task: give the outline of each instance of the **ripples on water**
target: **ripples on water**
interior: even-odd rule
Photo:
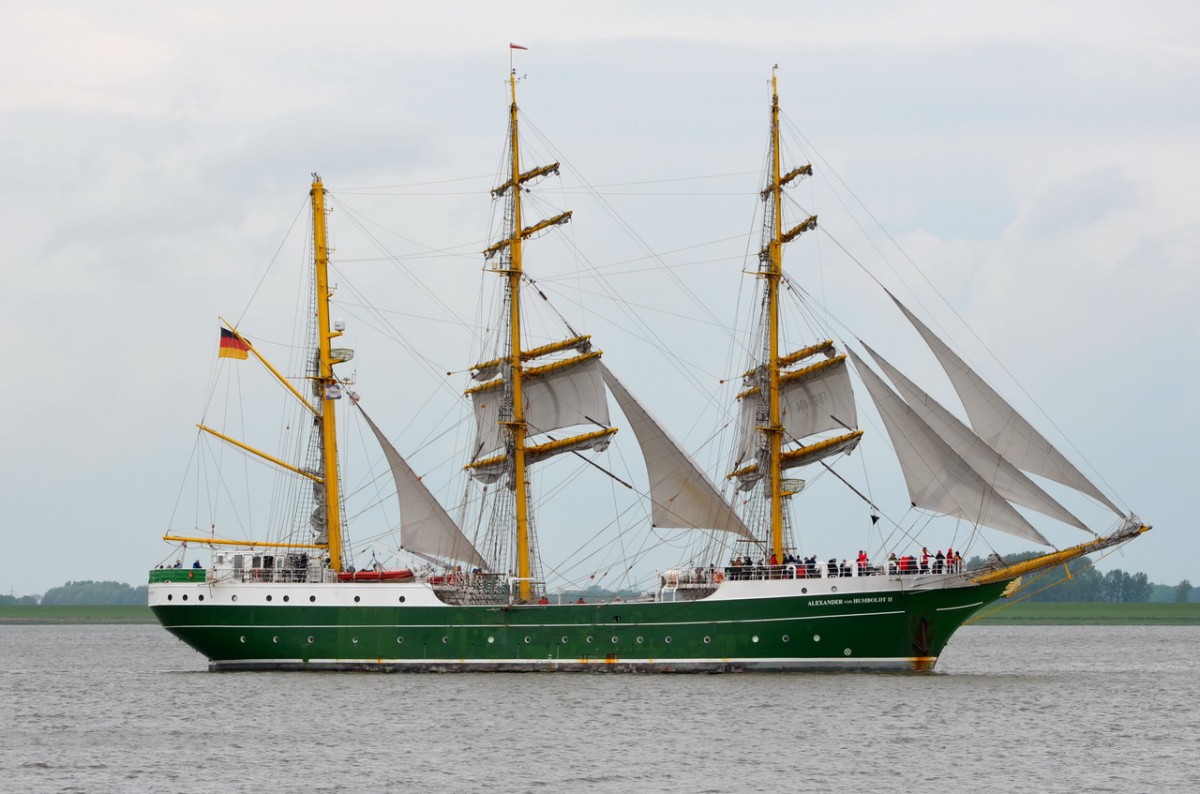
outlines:
[[[956,635],[934,674],[653,675],[471,674],[207,673],[204,659],[155,626],[0,626],[0,791],[35,792],[506,792],[979,791],[1095,792],[1194,791],[1200,778],[1197,652],[1200,629],[1193,627],[967,627]]]

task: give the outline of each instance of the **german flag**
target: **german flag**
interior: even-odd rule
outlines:
[[[225,328],[220,328],[220,338],[219,357],[226,357],[244,360],[248,358],[248,345],[233,332]]]

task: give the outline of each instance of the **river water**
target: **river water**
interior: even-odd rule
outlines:
[[[1200,627],[966,627],[957,634],[933,674],[747,674],[733,675],[208,673],[205,660],[156,626],[2,626],[0,630],[0,792],[515,792],[974,791],[1103,792],[1194,791],[1200,787]]]

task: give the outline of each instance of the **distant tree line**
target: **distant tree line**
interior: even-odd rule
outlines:
[[[0,606],[31,605],[37,605],[40,601],[40,596],[36,595],[26,595],[22,596],[8,595],[0,595]]]
[[[1152,584],[1145,573],[1127,573],[1117,568],[1102,574],[1093,567],[1087,558],[1079,558],[1067,564],[1025,577],[1024,585],[1028,588],[1028,600],[1038,602],[1105,602],[1128,603],[1159,601],[1187,602],[1193,597],[1193,587],[1186,579],[1174,587]],[[1032,551],[1005,556],[1006,563],[1015,563],[1041,556],[1041,552]],[[968,569],[984,565],[984,560],[976,556],[968,560]]]
[[[113,581],[80,581],[68,582],[64,585],[47,591],[40,602],[44,605],[146,605],[148,600],[148,587],[144,585],[136,588],[124,583]]]

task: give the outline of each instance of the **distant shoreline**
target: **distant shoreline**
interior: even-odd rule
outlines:
[[[1200,625],[1200,603],[1041,603],[1025,602],[1009,604],[1002,601],[985,608],[968,623],[981,626],[1060,625]],[[0,607],[0,625],[66,625],[153,624],[157,622],[148,607],[135,605],[125,606],[63,606],[15,605]]]

